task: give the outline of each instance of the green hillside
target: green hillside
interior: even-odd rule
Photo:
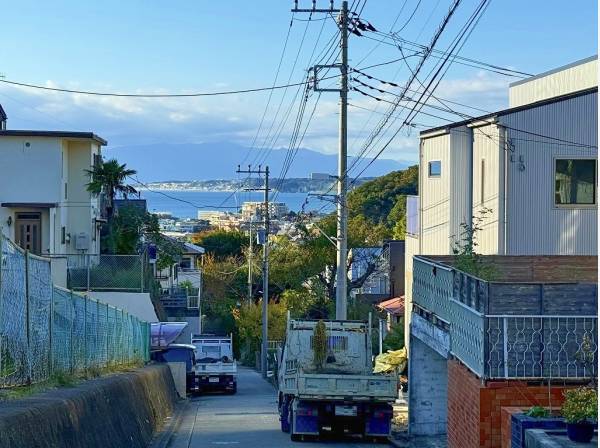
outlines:
[[[406,195],[416,195],[418,187],[418,164],[403,170],[395,171],[364,183],[353,190],[348,194],[349,220],[364,221],[364,225],[373,226],[373,230],[382,238],[391,238],[404,239],[405,228]]]

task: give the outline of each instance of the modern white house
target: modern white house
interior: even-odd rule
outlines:
[[[98,197],[87,191],[86,185],[91,179],[85,170],[90,170],[100,159],[102,146],[107,145],[105,140],[90,132],[37,131],[29,130],[6,130],[5,125],[0,128],[0,227],[5,235],[23,248],[40,255],[71,254],[98,254],[100,247],[99,231],[102,221]]]
[[[419,196],[408,197],[407,203],[405,335],[409,335],[413,298],[413,256],[418,255],[449,255],[461,237],[461,224],[472,225],[486,208],[480,231],[476,232],[477,253],[493,255],[597,255],[597,56],[511,84],[509,90],[510,108],[478,117],[423,131],[420,137],[419,160]]]

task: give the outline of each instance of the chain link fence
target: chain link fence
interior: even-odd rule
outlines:
[[[67,259],[67,283],[69,288],[75,290],[142,292],[147,292],[149,288],[146,272],[149,268],[145,253],[140,255],[115,255],[93,254],[74,254],[64,255]]]
[[[102,369],[149,361],[150,325],[122,310],[52,284],[50,260],[25,252],[0,233],[0,388],[27,384],[44,381],[57,374],[76,374],[95,369]]]

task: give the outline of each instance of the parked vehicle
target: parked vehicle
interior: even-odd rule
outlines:
[[[233,357],[232,336],[223,336],[192,334],[191,339],[191,343],[195,348],[195,363],[193,369],[194,374],[193,389],[195,392],[199,392],[215,390],[222,390],[234,394],[237,392],[237,364]]]
[[[167,346],[152,352],[152,359],[159,362],[185,362],[186,366],[186,391],[189,393],[193,391],[195,380],[195,374],[194,370],[195,360],[195,351],[196,347],[190,344],[176,344],[172,343]]]
[[[280,358],[279,376],[279,411],[282,431],[290,433],[292,440],[299,440],[307,436],[316,436],[326,433],[353,435],[358,434],[375,439],[388,438],[391,428],[392,404],[397,397],[397,377],[393,374],[373,374],[370,325],[361,321],[324,321],[326,337],[326,356],[321,366],[315,365],[314,347],[316,320],[288,320],[286,338]]]

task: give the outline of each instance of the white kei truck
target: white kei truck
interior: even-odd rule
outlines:
[[[281,354],[278,374],[279,390],[278,404],[282,431],[290,433],[292,441],[332,433],[338,435],[361,435],[365,438],[378,441],[388,438],[391,430],[392,404],[397,398],[397,374],[373,374],[373,368],[370,324],[363,321],[331,320],[325,321],[327,344],[327,356],[324,365],[317,369],[313,360],[313,336],[318,320],[294,320],[288,318],[286,337]]]
[[[193,368],[193,376],[192,391],[198,393],[219,390],[232,394],[237,393],[237,365],[233,355],[232,336],[221,336],[205,334],[191,334],[191,343],[195,348],[195,362]]]

